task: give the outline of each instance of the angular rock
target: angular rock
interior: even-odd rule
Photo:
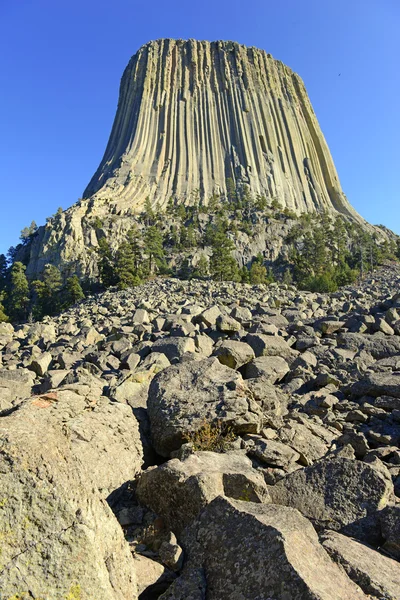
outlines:
[[[261,377],[264,379],[269,381],[273,384],[283,379],[290,369],[288,364],[284,359],[279,356],[260,356],[247,364],[245,370],[245,375],[246,379],[257,378]]]
[[[41,355],[32,361],[28,368],[30,370],[34,372],[39,376],[43,376],[47,371],[52,361],[52,355],[48,352]]]
[[[356,396],[392,396],[396,398],[400,398],[400,372],[386,373],[370,373],[365,374],[364,378],[354,383],[351,389],[351,393]]]
[[[377,599],[396,600],[400,597],[400,568],[398,562],[353,539],[340,534],[336,532],[330,531],[323,534],[321,543],[333,560],[343,566],[349,577],[367,594]]]
[[[301,423],[291,420],[278,430],[278,435],[281,442],[288,445],[301,455],[298,460],[303,465],[308,466],[317,460],[323,457],[327,452],[330,444],[336,436],[328,430],[315,424]]]
[[[388,505],[380,514],[380,520],[382,536],[384,540],[383,549],[387,551],[392,557],[400,561],[400,505]]]
[[[254,444],[248,452],[249,456],[253,456],[269,466],[278,467],[285,469],[300,459],[300,454],[288,446],[279,442],[272,440],[256,439]]]
[[[279,336],[272,336],[260,334],[247,334],[245,340],[253,349],[256,357],[265,356],[279,356],[285,358],[293,356],[294,352],[284,339]]]
[[[219,331],[224,332],[229,334],[240,331],[242,327],[240,322],[239,322],[232,317],[225,315],[220,315],[216,321],[216,326]]]
[[[311,524],[296,510],[280,506],[256,504],[218,497],[204,509],[198,519],[183,535],[184,546],[189,556],[181,577],[182,581],[190,581],[192,574],[191,568],[204,568],[207,588],[207,600],[273,599],[278,600],[296,599],[307,600],[359,600],[367,598],[362,592],[331,559],[319,543],[317,535]]]
[[[36,412],[19,411],[1,419],[0,432],[0,481],[1,497],[0,520],[1,549],[0,588],[4,599],[22,597],[27,594],[33,598],[50,598],[54,600],[64,600],[68,598],[106,598],[110,600],[136,600],[137,596],[134,566],[120,527],[108,506],[91,484],[90,470],[73,454],[70,442],[59,425],[50,426],[41,414],[44,409],[38,406]]]
[[[141,474],[136,491],[140,502],[150,508],[164,519],[166,526],[179,535],[185,527],[196,519],[201,510],[215,498],[222,495],[254,502],[269,502],[269,497],[264,479],[252,466],[251,462],[242,452],[229,452],[222,454],[211,452],[198,452],[183,460],[173,459],[156,468],[151,468]]]
[[[178,360],[187,352],[195,352],[196,348],[193,338],[175,337],[167,337],[159,340],[154,343],[152,347],[152,352],[162,353],[166,355],[170,362]]]
[[[249,362],[255,357],[253,349],[247,344],[243,342],[230,340],[223,341],[215,350],[214,354],[222,364],[234,369],[238,369]]]
[[[21,404],[15,414],[21,418],[40,420],[43,426],[62,428],[70,443],[70,452],[85,465],[95,486],[104,497],[127,481],[133,479],[140,470],[143,462],[143,451],[140,439],[138,424],[130,407],[119,403],[114,403],[102,396],[96,403],[69,390],[57,390],[30,399]]]
[[[286,476],[270,489],[271,498],[273,502],[296,508],[301,511],[303,515],[310,519],[317,528],[326,528],[336,530],[372,544],[380,542],[379,511],[389,502],[393,495],[393,485],[368,464],[345,458],[320,459],[313,465],[296,471]]]
[[[188,434],[193,433],[199,429],[207,422],[221,421],[231,425],[235,432],[258,432],[262,422],[261,410],[252,399],[249,391],[240,374],[221,364],[216,357],[200,361],[181,363],[168,368],[155,376],[150,385],[147,406],[154,446],[159,455],[168,457],[172,451],[179,449]]]

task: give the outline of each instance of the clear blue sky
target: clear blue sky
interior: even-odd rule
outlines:
[[[200,2],[177,0],[134,1],[126,0],[0,0],[0,253],[17,243],[21,229],[33,220],[40,224],[60,206],[67,208],[79,198],[99,163],[105,148],[116,109],[120,77],[129,59],[144,42],[162,37],[233,40],[265,49],[300,74],[304,81],[337,167],[343,188],[353,206],[370,222],[385,224],[400,234],[399,184],[400,168],[400,80],[399,75],[400,45],[400,0],[283,0],[279,3],[268,0],[204,0]]]

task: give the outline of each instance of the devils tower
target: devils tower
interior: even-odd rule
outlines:
[[[263,51],[231,42],[184,41],[167,39],[148,43],[131,58],[122,79],[117,112],[107,148],[100,166],[85,191],[84,196],[110,197],[124,207],[141,204],[146,196],[163,206],[172,195],[186,201],[196,189],[207,199],[214,191],[226,193],[226,180],[232,179],[238,184],[247,184],[252,192],[277,197],[284,206],[297,211],[332,210],[347,213],[352,211],[344,198],[333,162],[301,79],[287,67]]]
[[[146,198],[155,206],[165,208],[169,199],[188,204],[195,194],[205,206],[212,194],[226,195],[228,182],[240,189],[247,187],[252,195],[262,195],[297,213],[326,211],[333,214],[338,213],[361,222],[361,218],[351,207],[342,191],[334,164],[301,78],[289,68],[262,50],[232,42],[161,39],[144,45],[131,59],[122,77],[118,106],[109,141],[102,161],[79,202],[40,229],[30,249],[28,275],[37,275],[49,261],[63,269],[85,274],[92,273],[90,251],[97,247],[97,239],[91,223],[95,218],[104,222],[112,215],[114,220],[113,242],[127,229],[122,219],[133,218],[141,212]],[[121,223],[115,227],[115,219]]]

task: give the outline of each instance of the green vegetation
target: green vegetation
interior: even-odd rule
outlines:
[[[222,421],[219,420],[213,423],[206,421],[202,422],[198,430],[185,436],[185,442],[191,444],[194,451],[209,451],[222,453],[229,450],[230,444],[235,441],[236,437],[231,427]]]
[[[119,218],[114,215],[104,222],[97,216],[88,221],[87,225],[96,230],[98,248],[88,249],[97,259],[98,277],[103,288],[117,286],[122,289],[137,285],[156,275],[173,275],[184,279],[199,278],[248,283],[255,285],[270,283],[277,280],[289,285],[294,284],[301,289],[319,292],[331,292],[352,283],[386,261],[400,259],[400,240],[373,229],[368,230],[342,216],[334,217],[327,213],[298,215],[291,209],[282,207],[276,197],[269,197],[259,194],[254,197],[247,185],[237,186],[232,178],[226,181],[227,194],[213,193],[208,200],[202,198],[200,190],[195,190],[185,202],[171,196],[165,208],[151,205],[150,198],[146,198],[142,213],[117,247],[112,236]],[[21,231],[19,246],[9,248],[7,256],[0,255],[0,321],[22,321],[30,317],[37,319],[54,314],[81,300],[90,289],[74,274],[65,281],[55,266],[47,265],[39,278],[29,284],[24,271],[29,255],[29,246],[37,234],[37,225],[33,222]],[[234,257],[235,248],[243,248],[254,234],[256,225],[261,231],[264,223],[286,234],[284,251],[275,263],[267,263],[263,255],[253,256],[246,265],[239,265]],[[199,247],[205,250],[195,262]],[[61,209],[50,219],[61,218]]]

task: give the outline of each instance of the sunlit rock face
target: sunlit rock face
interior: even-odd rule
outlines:
[[[191,205],[196,198],[206,205],[212,193],[229,195],[227,187],[262,195],[297,213],[324,211],[363,221],[350,205],[344,195],[328,148],[300,77],[262,50],[230,42],[161,39],[144,45],[132,58],[123,74],[117,111],[107,148],[100,165],[79,202],[49,220],[24,250],[28,277],[36,277],[48,262],[58,266],[65,276],[74,273],[92,278],[97,276],[97,252],[99,236],[106,236],[114,249],[119,245],[149,198],[154,207],[165,208],[169,199]],[[244,241],[237,240],[237,260],[244,262],[261,251],[269,259],[276,259],[282,245],[282,237],[277,230],[271,240],[269,231],[262,228]]]
[[[146,44],[131,59],[122,78],[117,112],[107,148],[100,166],[85,191],[84,197],[108,198],[118,203],[121,209],[141,206],[147,197],[163,206],[172,195],[188,203],[197,190],[205,200],[214,192],[226,193],[226,181],[231,178],[239,186],[247,184],[253,192],[276,198],[286,207],[301,212],[325,209],[355,215],[343,195],[331,156],[301,79],[287,67],[262,50],[246,47],[237,43],[163,39]]]

